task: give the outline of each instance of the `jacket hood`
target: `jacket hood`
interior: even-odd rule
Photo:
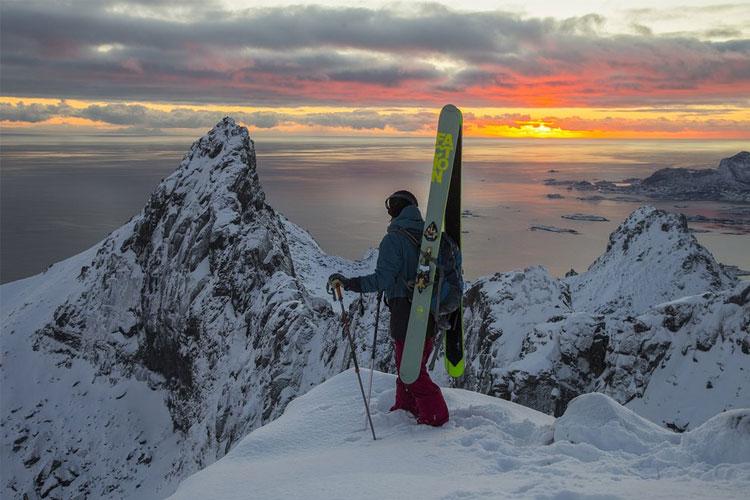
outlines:
[[[424,222],[420,211],[418,207],[413,205],[404,207],[398,217],[394,218],[389,225],[389,229],[394,229],[399,227],[420,232],[423,230]]]

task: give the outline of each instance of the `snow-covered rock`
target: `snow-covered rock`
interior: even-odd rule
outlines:
[[[611,340],[608,344],[606,370],[594,384],[594,389],[608,394],[643,416],[659,424],[678,429],[694,428],[720,412],[731,408],[750,408],[750,283],[743,282],[734,288],[718,293],[709,292],[664,303],[636,317],[608,322],[607,332]]]
[[[343,356],[337,317],[328,301],[320,298],[319,285],[308,290],[295,269],[293,253],[318,250],[267,204],[257,176],[254,146],[246,129],[227,118],[194,144],[176,171],[160,183],[143,211],[92,249],[56,265],[42,275],[2,286],[2,443],[4,496],[158,497],[171,492],[179,479],[223,456],[246,432],[277,417],[289,401],[341,369]],[[305,278],[311,278],[312,262],[297,254]]]
[[[659,303],[685,296],[731,288],[736,282],[736,278],[725,272],[707,249],[698,243],[695,237],[689,230],[684,216],[667,212],[648,206],[643,206],[632,213],[610,236],[606,251],[589,268],[587,272],[567,279],[571,289],[573,305],[576,310],[608,314],[613,313],[638,314]]]
[[[536,324],[555,320],[572,311],[570,293],[567,285],[549,274],[545,268],[536,265],[521,272],[501,273],[476,280],[465,294],[465,347],[467,364],[464,377],[456,382],[458,386],[484,393],[515,400],[513,382],[507,377],[510,364],[538,350],[534,335]],[[540,388],[532,394],[524,395],[519,402],[543,411],[550,410],[542,403],[550,401],[550,391]],[[542,367],[549,365],[543,354],[539,353],[535,356]],[[528,372],[534,371],[534,367],[528,367]]]
[[[507,399],[553,415],[561,416],[570,400],[591,391],[604,392],[655,423],[677,429],[694,428],[723,409],[750,407],[750,284],[728,275],[705,248],[688,232],[683,217],[645,206],[633,212],[611,236],[607,249],[585,273],[558,280],[539,267],[482,278],[473,283],[465,296],[466,374],[453,385]]]
[[[362,498],[366,499],[499,498],[645,498],[664,499],[741,498],[750,486],[750,457],[741,455],[740,445],[714,449],[710,458],[695,452],[695,443],[701,443],[715,430],[712,443],[719,444],[746,433],[744,419],[748,412],[732,412],[716,417],[722,420],[680,435],[653,425],[604,395],[590,395],[577,399],[560,420],[509,402],[458,389],[443,390],[453,416],[446,425],[438,429],[414,425],[414,420],[403,411],[387,413],[393,398],[395,376],[375,372],[373,388],[373,418],[378,440],[373,442],[365,425],[360,393],[352,370],[334,377],[291,403],[279,419],[251,433],[222,459],[184,481],[172,498],[181,500],[211,498],[246,499],[250,491],[255,498]]]

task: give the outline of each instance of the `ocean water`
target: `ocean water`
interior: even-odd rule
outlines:
[[[468,278],[544,264],[556,276],[572,269],[583,272],[605,249],[609,233],[643,201],[603,200],[595,202],[577,199],[587,194],[543,184],[545,179],[574,180],[616,180],[645,176],[662,167],[716,168],[720,159],[748,149],[749,145],[733,141],[616,141],[467,139],[464,144],[463,206],[470,212],[462,221],[465,269]],[[90,247],[139,211],[160,179],[174,171],[193,139],[188,137],[116,138],[86,137],[59,139],[3,135],[0,150],[0,281],[7,282],[40,272],[51,264]],[[426,203],[433,144],[432,139],[378,138],[292,138],[256,137],[259,175],[271,205],[310,232],[326,251],[351,258],[360,258],[369,247],[377,246],[389,221],[383,203],[389,193],[406,188]],[[750,269],[750,236],[737,230],[696,224],[698,239],[722,262]],[[648,202],[662,209],[712,217],[725,216],[731,204],[710,202]],[[560,216],[577,212],[603,216],[609,222],[587,222],[564,219]],[[533,224],[575,229],[580,235],[529,230]],[[549,199],[552,192],[563,198]]]

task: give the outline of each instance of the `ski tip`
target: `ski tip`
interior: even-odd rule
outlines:
[[[454,112],[459,114],[460,116],[461,112],[455,105],[451,104],[447,104],[442,108],[441,112]]]
[[[451,104],[446,104],[442,109],[440,115],[443,119],[447,115],[455,115],[454,119],[458,121],[459,124],[462,124],[463,119],[461,111],[455,106]]]
[[[465,366],[464,359],[461,359],[456,365],[452,364],[446,357],[445,362],[445,367],[448,374],[453,378],[458,378],[463,375]]]

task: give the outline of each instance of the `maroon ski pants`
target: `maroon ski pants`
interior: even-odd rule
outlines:
[[[425,342],[420,373],[416,381],[411,384],[406,384],[398,377],[396,383],[396,401],[391,411],[401,409],[408,411],[416,416],[418,423],[436,426],[440,426],[447,422],[449,418],[448,409],[440,389],[431,379],[428,373],[426,365],[433,346],[433,338],[428,337]],[[404,345],[404,340],[395,340],[396,368],[400,367]]]

